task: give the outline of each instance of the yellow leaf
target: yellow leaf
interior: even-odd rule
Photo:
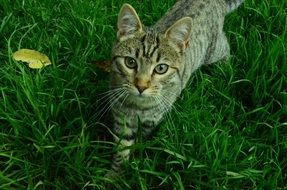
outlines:
[[[20,61],[25,62],[29,64],[28,66],[31,68],[35,69],[39,69],[43,67],[51,64],[51,62],[47,56],[37,51],[28,49],[20,49],[20,50],[13,53],[13,57],[16,61]]]

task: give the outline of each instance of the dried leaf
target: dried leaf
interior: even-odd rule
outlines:
[[[95,63],[97,66],[98,67],[101,69],[102,69],[107,72],[110,72],[111,61],[105,60],[107,61],[95,61]]]
[[[51,64],[51,62],[47,56],[37,51],[28,49],[20,49],[20,50],[13,53],[13,57],[16,61],[20,61],[25,62],[29,64],[28,66],[31,68],[35,69],[39,69],[46,66]]]

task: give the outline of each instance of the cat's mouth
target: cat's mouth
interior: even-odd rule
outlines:
[[[139,94],[133,94],[130,96],[134,96],[132,97],[139,101],[149,100],[152,99],[152,96],[147,94],[143,94],[137,93]]]
[[[154,95],[153,95],[148,91],[150,90],[146,90],[141,92],[137,90],[131,90],[133,91],[129,93],[135,98],[137,98],[141,100],[148,99],[152,99]]]
[[[151,102],[153,101],[155,97],[154,96],[156,95],[152,95],[147,91],[146,93],[145,91],[141,93],[137,91],[133,90],[135,91],[130,92],[130,99],[134,101],[135,102]]]

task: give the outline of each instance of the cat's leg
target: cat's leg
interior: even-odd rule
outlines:
[[[121,170],[121,168],[124,162],[129,159],[130,155],[130,146],[132,146],[135,142],[136,135],[138,130],[138,126],[132,125],[126,122],[115,122],[114,125],[114,137],[117,150],[113,157],[112,165],[111,166],[111,170],[108,175],[112,175],[114,176],[118,174]]]
[[[155,130],[155,126],[154,122],[149,121],[149,122],[142,123],[141,126],[141,132],[144,138],[145,137],[150,137],[154,131]]]

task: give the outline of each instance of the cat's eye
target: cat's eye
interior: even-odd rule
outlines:
[[[137,67],[137,63],[136,60],[130,57],[125,57],[125,63],[126,67],[130,68],[131,69],[135,69]]]
[[[166,73],[169,67],[167,64],[160,64],[156,66],[154,70],[154,72],[158,74],[162,74]]]

